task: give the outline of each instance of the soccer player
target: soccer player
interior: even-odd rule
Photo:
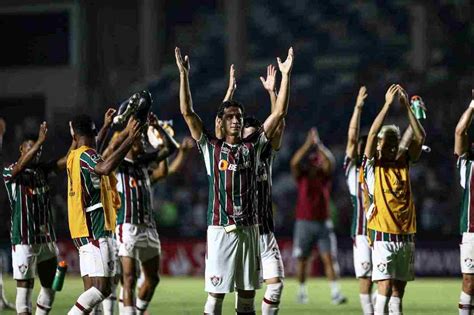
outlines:
[[[356,102],[349,126],[348,133],[348,139],[346,149],[346,155],[344,163],[345,176],[351,197],[353,208],[353,213],[351,229],[351,235],[353,239],[353,259],[356,276],[359,280],[359,293],[360,301],[363,313],[368,315],[374,313],[371,295],[373,285],[371,280],[372,272],[372,260],[371,249],[367,237],[367,224],[365,216],[362,186],[360,179],[360,169],[362,162],[363,152],[365,148],[366,141],[366,137],[360,136],[359,132],[360,128],[360,122],[362,111],[367,94],[366,86],[362,86],[359,90]]]
[[[80,295],[75,304],[67,314],[71,315],[88,314],[106,297],[111,294],[111,284],[114,271],[114,262],[111,238],[115,225],[118,196],[114,193],[116,180],[112,173],[123,159],[135,141],[141,134],[140,124],[131,118],[127,126],[128,135],[117,149],[112,152],[104,161],[96,151],[96,130],[92,119],[86,115],[76,116],[70,124],[72,137],[77,144],[77,149],[71,151],[67,159],[68,181],[68,215],[70,232],[74,242],[79,251],[80,269],[84,284],[85,292]]]
[[[261,155],[257,170],[257,207],[259,223],[260,245],[260,250],[262,265],[262,276],[267,288],[262,301],[262,315],[268,315],[278,314],[280,301],[283,289],[284,269],[280,251],[278,244],[274,235],[274,226],[272,200],[272,166],[276,153],[280,149],[286,120],[282,120],[270,143],[271,145],[265,147]],[[274,110],[276,100],[277,96],[275,88],[276,76],[276,68],[272,65],[267,66],[267,78],[260,77],[263,86],[269,94],[271,103],[271,109]],[[243,138],[257,136],[262,127],[261,122],[252,117],[246,117],[244,121]],[[231,99],[236,89],[235,72],[233,65],[231,65],[229,87],[224,101]],[[221,133],[220,131],[215,134]]]
[[[473,163],[474,156],[468,136],[468,130],[471,124],[474,113],[474,90],[472,90],[472,98],[470,104],[461,117],[456,127],[455,134],[455,146],[454,151],[458,158],[457,164],[460,176],[460,183],[463,189],[463,197],[461,207],[460,231],[462,235],[462,242],[460,246],[460,263],[463,276],[463,283],[459,303],[459,315],[470,315],[474,309],[473,305],[474,287],[474,226],[471,222],[473,215],[472,207],[470,203],[472,192],[474,188],[471,184],[474,164]]]
[[[391,85],[385,95],[385,104],[375,119],[368,134],[363,161],[364,184],[367,190],[371,204],[366,213],[369,239],[372,244],[372,280],[377,283],[378,292],[374,309],[374,315],[381,315],[387,313],[387,304],[391,314],[402,314],[402,301],[407,281],[414,281],[414,236],[416,232],[416,215],[410,183],[409,170],[411,162],[417,161],[421,153],[425,135],[425,131],[411,110],[407,94],[400,85]],[[383,126],[384,121],[398,94],[401,105],[406,108],[411,136],[411,140],[407,149],[400,145],[400,132],[397,126],[391,125]]]
[[[307,135],[306,141],[295,153],[290,161],[291,172],[297,183],[298,189],[298,194],[296,208],[296,219],[294,233],[294,240],[293,255],[297,260],[297,277],[300,284],[297,296],[297,302],[304,304],[308,303],[307,289],[305,285],[308,259],[311,254],[313,246],[317,243],[320,256],[323,263],[326,276],[330,282],[332,303],[341,304],[346,302],[346,298],[342,295],[334,265],[331,250],[330,231],[326,221],[329,219],[329,205],[331,180],[334,169],[335,160],[332,154],[324,145],[318,135],[316,128],[311,128]]]
[[[217,123],[223,133],[224,139],[220,140],[211,136],[205,131],[200,117],[194,112],[189,85],[189,60],[187,56],[183,59],[177,47],[175,53],[180,76],[180,110],[190,130],[192,137],[197,141],[205,162],[209,183],[209,199],[206,266],[205,271],[205,289],[209,294],[204,309],[204,314],[222,314],[222,302],[225,294],[237,289],[236,314],[255,314],[254,298],[256,289],[260,286],[259,280],[260,258],[255,198],[258,160],[269,139],[273,138],[277,128],[286,115],[288,106],[290,74],[293,62],[293,49],[290,48],[288,56],[284,63],[277,59],[282,76],[282,80],[274,111],[263,124],[263,132],[258,136],[248,140],[242,138],[243,119],[244,113],[242,105],[234,101],[224,102],[219,109]]]
[[[145,154],[142,139],[136,139],[124,160],[119,166],[116,172],[118,180],[117,187],[121,200],[121,204],[117,214],[116,236],[119,249],[118,254],[121,261],[123,280],[123,308],[120,314],[144,314],[152,298],[160,279],[159,272],[161,248],[153,213],[152,192],[152,185],[168,175],[168,168],[167,157],[173,153],[177,148],[174,141],[158,123],[157,117],[151,114],[150,124],[159,131],[164,142],[163,148],[153,155],[151,159],[149,154]],[[140,287],[135,303],[135,288],[137,280],[138,262],[144,276],[144,280]],[[121,143],[127,132],[125,130],[110,145]]]
[[[28,135],[24,137],[20,146],[20,157],[16,163],[4,168],[3,177],[7,191],[12,211],[11,218],[11,233],[13,276],[17,283],[16,310],[18,314],[32,314],[31,298],[35,277],[39,276],[41,288],[37,301],[36,314],[48,314],[52,307],[55,295],[52,286],[57,264],[58,250],[56,246],[56,238],[50,201],[48,176],[66,168],[66,157],[48,162],[40,162],[42,146],[46,139],[47,131],[47,125],[44,121],[40,127],[38,136]],[[73,142],[71,149],[75,146]]]

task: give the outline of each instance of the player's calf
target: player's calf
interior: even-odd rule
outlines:
[[[222,305],[224,298],[225,294],[217,294],[209,293],[208,296],[206,303],[204,307],[204,314],[207,315],[221,315],[222,313]]]
[[[49,288],[41,287],[40,293],[39,293],[36,304],[37,306],[35,315],[47,315],[51,311],[52,305],[54,301],[55,296],[55,292],[53,289]]]
[[[255,304],[254,302],[255,298],[255,292],[254,290],[250,291],[244,290],[238,290],[237,294],[236,305],[236,314],[239,315],[255,315]]]
[[[33,290],[33,279],[29,280],[25,280],[17,281],[16,308],[17,313],[21,315],[32,315],[32,307],[31,298]]]
[[[459,315],[470,315],[474,309],[473,305],[474,303],[474,275],[470,274],[463,274],[463,283],[462,290],[460,296],[458,308],[459,310]]]
[[[278,279],[278,282],[272,283],[267,284],[267,288],[264,295],[262,303],[262,315],[274,315],[278,314],[280,301],[284,285],[281,279]]]

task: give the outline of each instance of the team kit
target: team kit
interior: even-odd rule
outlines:
[[[55,290],[53,284],[58,266],[58,256],[49,189],[52,176],[67,172],[67,201],[70,236],[79,254],[80,270],[85,289],[71,305],[68,314],[113,314],[117,302],[120,314],[145,314],[159,283],[161,247],[153,210],[152,186],[171,174],[179,172],[189,151],[196,145],[202,158],[208,179],[207,248],[205,259],[205,290],[208,294],[203,310],[204,314],[222,314],[225,294],[235,292],[235,310],[227,310],[239,314],[256,314],[255,291],[265,285],[265,292],[261,304],[261,314],[279,314],[285,276],[282,258],[274,232],[272,192],[272,166],[282,144],[290,98],[290,83],[294,54],[290,47],[286,60],[277,59],[277,67],[268,65],[266,77],[260,77],[264,90],[268,92],[270,105],[266,119],[262,121],[246,115],[243,105],[232,98],[237,87],[234,66],[230,67],[227,93],[217,111],[212,128],[207,129],[194,109],[189,82],[190,60],[176,47],[175,55],[179,76],[179,109],[191,135],[178,144],[169,122],[160,120],[151,112],[152,98],[147,91],[138,92],[122,103],[118,110],[107,109],[102,128],[97,130],[91,116],[79,114],[69,122],[71,145],[65,155],[44,163],[40,158],[48,129],[46,121],[41,124],[37,135],[25,136],[20,144],[18,161],[3,168],[3,177],[11,208],[11,237],[13,276],[17,284],[15,305],[7,302],[1,289],[0,309],[13,308],[21,315],[54,313]],[[360,285],[359,297],[362,314],[403,314],[403,298],[407,282],[414,280],[416,214],[410,182],[410,166],[423,157],[425,132],[422,126],[426,109],[420,96],[409,97],[401,85],[393,84],[388,88],[383,105],[366,135],[360,135],[360,122],[367,93],[365,86],[360,88],[348,128],[344,172],[353,205],[352,235],[354,243],[354,269]],[[293,247],[298,284],[297,303],[308,303],[306,275],[313,246],[317,247],[330,288],[332,302],[336,305],[347,302],[338,283],[337,243],[329,212],[332,176],[337,169],[334,157],[321,140],[316,128],[311,128],[290,161],[290,170],[297,186],[297,196]],[[472,314],[474,299],[474,249],[474,226],[471,219],[471,185],[474,156],[467,135],[474,113],[474,99],[460,119],[455,132],[455,148],[461,185],[464,191],[461,213],[462,244],[460,258],[463,277],[463,284],[459,302],[459,314]],[[407,128],[402,134],[398,126],[383,124],[391,108],[397,101],[406,111]],[[41,286],[35,307],[31,304],[35,277],[40,279]],[[5,131],[5,122],[0,118],[0,140]],[[168,165],[168,157],[175,153],[175,158]],[[277,75],[281,77],[280,86],[276,88]]]

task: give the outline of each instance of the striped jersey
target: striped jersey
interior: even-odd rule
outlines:
[[[55,241],[56,237],[53,226],[53,219],[50,202],[49,187],[47,180],[48,175],[52,173],[55,168],[56,161],[52,161],[47,163],[41,163],[33,167],[25,169],[15,177],[12,177],[12,172],[16,163],[4,168],[3,172],[3,176],[11,208],[11,229],[10,233],[12,245],[25,244],[37,244]]]
[[[257,224],[256,197],[256,169],[261,153],[268,141],[263,132],[254,137],[243,139],[241,143],[232,145],[227,143],[223,140],[212,137],[203,132],[201,137],[197,143],[205,163],[209,185],[209,191],[207,221],[208,225],[224,226],[234,224],[247,226]]]
[[[274,232],[273,208],[272,203],[272,166],[275,155],[271,145],[267,145],[261,154],[260,161],[257,168],[257,204],[260,234],[268,234]]]
[[[469,157],[468,152],[459,157],[457,162],[457,166],[460,176],[460,183],[463,190],[463,194],[461,206],[460,225],[460,232],[461,234],[465,232],[472,233],[474,232],[474,200],[472,200],[472,192],[474,188],[473,179],[473,161]]]
[[[154,228],[155,224],[153,214],[152,199],[151,184],[149,176],[149,163],[125,159],[121,163],[116,172],[118,182],[116,186],[121,198],[121,205],[117,214],[117,224],[129,223],[134,224],[146,224]]]
[[[353,208],[353,212],[351,228],[351,236],[362,235],[367,235],[367,223],[363,203],[363,196],[362,185],[359,179],[360,173],[360,169],[357,164],[357,161],[353,159],[346,155],[344,163],[344,167],[346,182],[348,186],[351,197]]]
[[[89,236],[87,237],[77,238],[73,240],[76,246],[79,247],[88,243],[91,239],[96,240],[102,237],[110,236],[112,234],[105,229],[105,216],[101,201],[101,191],[100,187],[101,183],[101,176],[95,172],[95,166],[102,161],[101,156],[93,149],[88,149],[82,153],[80,157],[81,177],[81,181],[83,204],[86,214],[87,225],[89,232]]]

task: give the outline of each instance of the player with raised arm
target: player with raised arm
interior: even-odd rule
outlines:
[[[474,165],[473,162],[474,157],[468,135],[468,130],[471,124],[474,113],[474,90],[473,88],[471,102],[461,117],[456,127],[455,134],[455,143],[454,152],[458,159],[457,165],[460,176],[460,183],[463,189],[463,197],[461,205],[460,232],[462,235],[462,241],[460,247],[460,262],[463,279],[462,289],[459,302],[459,315],[470,315],[474,309],[473,303],[474,289],[474,266],[471,261],[474,261],[474,223],[474,210],[470,202],[472,198],[474,188],[471,184]]]
[[[96,130],[92,119],[86,115],[78,115],[70,124],[73,141],[77,143],[77,149],[71,151],[67,159],[68,181],[68,211],[69,227],[73,241],[79,252],[81,277],[83,278],[85,292],[80,295],[75,304],[67,314],[72,315],[89,314],[106,297],[110,295],[112,279],[114,272],[113,246],[111,242],[111,237],[115,227],[116,219],[116,211],[120,203],[120,199],[116,191],[116,180],[112,173],[124,158],[137,138],[141,135],[140,124],[131,118],[126,128],[129,133],[121,144],[104,161],[96,151]]]
[[[47,130],[47,125],[44,121],[40,127],[38,136],[28,135],[24,137],[20,146],[20,157],[16,163],[4,168],[3,177],[11,207],[11,233],[13,276],[17,283],[16,310],[18,314],[32,314],[31,298],[35,277],[39,276],[41,288],[37,301],[36,314],[48,314],[51,310],[55,295],[52,285],[56,269],[58,252],[49,192],[48,176],[65,169],[66,163],[66,157],[48,162],[40,162],[42,147],[46,140]],[[75,148],[75,143],[72,143],[71,149]]]
[[[409,171],[410,163],[417,161],[421,153],[425,137],[425,131],[415,116],[410,106],[407,94],[401,86],[393,84],[389,88],[385,96],[385,104],[375,119],[368,134],[363,161],[364,186],[368,193],[371,204],[366,213],[369,239],[372,244],[372,280],[377,283],[378,292],[374,309],[374,315],[386,314],[388,305],[391,314],[402,314],[402,301],[407,281],[414,281],[414,236],[416,232],[416,213],[411,189]],[[398,94],[401,105],[407,110],[408,121],[413,133],[407,149],[400,146],[400,132],[398,127],[393,125],[383,125],[385,119]]]
[[[320,139],[316,128],[311,128],[307,135],[306,141],[294,154],[290,161],[290,167],[292,175],[297,183],[298,194],[296,206],[296,219],[294,232],[293,255],[297,260],[297,277],[300,285],[297,296],[297,303],[308,304],[308,299],[306,285],[307,262],[316,243],[323,263],[325,274],[330,283],[332,304],[345,304],[346,299],[341,292],[331,250],[330,229],[328,224],[331,181],[335,166],[335,160],[332,154]]]
[[[194,111],[189,86],[189,57],[182,58],[180,50],[175,48],[176,60],[180,75],[180,109],[193,137],[197,142],[204,159],[209,181],[209,195],[207,243],[207,255],[205,271],[205,289],[209,294],[204,309],[204,314],[222,314],[222,302],[225,294],[237,289],[236,314],[255,314],[254,298],[255,289],[259,288],[260,253],[258,239],[257,212],[255,201],[257,166],[259,158],[269,139],[273,138],[277,128],[286,115],[288,106],[290,74],[293,62],[293,49],[290,48],[288,57],[284,63],[278,58],[279,67],[282,74],[282,82],[274,110],[263,124],[263,132],[257,137],[250,139],[242,139],[242,133],[244,112],[242,105],[234,101],[224,102],[218,110],[217,124],[224,134],[222,140],[213,137],[205,131],[201,119]]]
[[[360,136],[360,122],[362,111],[367,94],[366,86],[362,86],[359,90],[356,102],[350,122],[348,130],[348,139],[346,149],[346,154],[344,164],[344,168],[346,180],[349,190],[353,207],[353,213],[351,229],[351,235],[353,239],[353,254],[354,268],[356,276],[359,280],[359,296],[363,314],[372,314],[374,313],[371,295],[373,285],[371,280],[372,272],[372,266],[371,249],[367,237],[367,222],[365,216],[363,193],[360,178],[360,168],[362,164],[362,159],[367,137],[365,136]]]
[[[116,171],[116,175],[118,180],[117,187],[121,200],[121,204],[117,214],[116,236],[119,249],[118,254],[121,261],[123,280],[123,308],[120,314],[144,314],[159,282],[159,271],[161,252],[161,247],[153,213],[152,186],[160,179],[168,176],[168,165],[167,158],[177,149],[176,144],[162,127],[158,124],[158,120],[155,115],[150,114],[149,124],[158,130],[164,142],[164,146],[154,154],[146,154],[142,139],[137,139]],[[143,271],[144,279],[135,299],[135,290],[137,279],[137,272],[138,266]],[[116,138],[121,139],[128,132],[124,131]]]

